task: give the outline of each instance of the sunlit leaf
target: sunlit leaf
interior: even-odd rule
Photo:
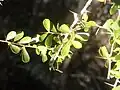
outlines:
[[[21,55],[22,59],[22,60],[24,63],[28,63],[30,61],[30,57],[25,47],[22,47]]]
[[[67,56],[69,53],[71,44],[69,42],[67,43],[66,43],[63,47],[61,51],[61,55],[63,56]]]
[[[68,33],[70,31],[69,27],[65,24],[62,24],[58,30],[63,33]]]
[[[39,51],[43,54],[46,54],[47,52],[47,47],[43,46],[38,46]]]
[[[19,40],[24,36],[24,32],[23,31],[19,33],[15,36],[14,41],[18,41]]]
[[[109,55],[107,48],[105,46],[101,46],[103,47],[100,47],[99,52],[100,55],[104,57],[108,57]]]
[[[91,27],[94,26],[96,26],[96,22],[94,21],[91,21],[87,22],[87,25]]]
[[[16,32],[14,31],[12,31],[8,33],[6,39],[6,40],[10,40],[14,38],[15,38],[16,34]]]
[[[105,2],[105,0],[96,0],[100,2]]]
[[[120,45],[120,40],[118,39],[114,40],[116,41],[116,43]]]
[[[43,24],[43,25],[48,32],[50,32],[50,20],[48,19],[44,19]]]
[[[51,27],[50,27],[52,32],[57,32],[57,31],[53,23],[51,21]]]
[[[116,48],[114,48],[116,49],[112,51],[116,52],[120,52],[120,48],[118,47]]]
[[[120,60],[120,55],[116,55],[115,58],[115,60]]]
[[[62,58],[59,58],[58,57],[57,62],[62,63],[63,59],[62,61]]]
[[[103,28],[108,29],[106,30],[111,31],[110,28],[114,21],[112,19],[108,19],[103,26]]]
[[[117,38],[120,36],[120,30],[113,30],[114,34],[114,37]]]
[[[49,33],[45,33],[40,36],[40,40],[41,42],[44,41],[48,34]]]
[[[80,40],[83,41],[87,41],[87,39],[86,39],[81,36],[76,34],[75,37],[75,38]]]
[[[115,64],[114,70],[119,70],[120,68],[120,61],[117,61]]]
[[[88,21],[90,22],[86,22],[85,25],[86,27],[84,29],[85,32],[88,32],[91,27],[96,26],[96,22],[94,21]]]
[[[82,20],[87,21],[88,20],[88,16],[87,13],[84,13],[82,17]]]
[[[110,26],[113,31],[116,30],[120,30],[120,25],[119,24],[120,22],[116,21],[114,23],[113,22],[111,26]]]
[[[38,46],[36,49],[36,54],[39,55],[41,54],[45,55],[47,52],[47,47],[43,46]]]
[[[110,14],[112,15],[115,14],[118,9],[118,5],[114,4],[113,4],[110,10]]]
[[[11,45],[9,45],[12,52],[16,54],[18,54],[20,51],[21,50],[20,47],[19,47],[15,45],[9,44]]]
[[[53,35],[50,35],[46,38],[45,43],[46,48],[47,47],[51,47],[52,43]]]
[[[72,45],[77,49],[78,49],[82,48],[82,44],[78,41],[72,41]]]
[[[31,41],[31,37],[27,36],[23,38],[19,41],[19,43],[24,44],[30,43]]]
[[[48,60],[47,55],[42,55],[42,62],[46,62]]]
[[[114,75],[115,78],[120,78],[120,72],[115,70],[111,70],[110,72],[113,76]]]
[[[118,86],[113,88],[112,90],[120,90],[120,85]]]

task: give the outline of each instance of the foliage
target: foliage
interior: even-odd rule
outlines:
[[[26,36],[24,36],[24,32],[22,31],[18,33],[16,31],[12,31],[7,34],[6,41],[8,44],[8,45],[13,53],[18,54],[21,56],[23,62],[26,63],[30,61],[30,56],[26,48],[34,48],[37,55],[41,56],[42,57],[42,61],[44,62],[48,61],[51,69],[57,70],[59,68],[59,64],[61,63],[67,58],[71,57],[72,54],[71,47],[78,49],[82,48],[82,46],[83,42],[87,41],[87,39],[83,37],[86,36],[88,39],[89,33],[88,35],[87,30],[84,34],[82,30],[83,29],[84,29],[86,24],[90,26],[86,29],[88,29],[90,28],[92,23],[88,22],[80,21],[80,24],[79,24],[75,27],[71,29],[70,29],[68,25],[64,24],[60,25],[57,25],[57,29],[54,25],[49,19],[45,19],[43,22],[43,25],[46,30],[46,32],[42,32],[34,37]],[[84,17],[85,19],[85,16]]]
[[[89,17],[87,14],[87,8],[90,4],[92,1],[93,0],[88,0],[88,1],[82,11],[81,12],[79,19],[77,14],[71,11],[73,13],[74,17],[74,21],[72,25],[70,26],[69,26],[66,24],[59,25],[58,23],[56,27],[49,19],[44,19],[43,21],[43,25],[46,31],[36,35],[35,37],[25,36],[23,31],[20,32],[12,31],[7,34],[6,40],[0,40],[0,42],[7,43],[11,51],[15,54],[17,54],[21,56],[21,60],[25,63],[28,63],[30,60],[30,56],[28,50],[28,48],[33,48],[38,56],[42,57],[42,61],[45,62],[49,62],[50,71],[51,69],[59,71],[59,65],[67,58],[71,58],[72,54],[71,48],[74,47],[74,48],[79,49],[83,47],[85,41],[86,42],[89,38],[89,30],[92,29],[90,28],[95,26],[99,28],[105,29],[106,31],[109,36],[109,43],[107,43],[111,46],[109,48],[106,46],[101,46],[99,49],[99,54],[102,59],[105,59],[105,67],[108,68],[108,72],[107,79],[115,78],[116,80],[114,84],[115,85],[109,84],[109,85],[113,86],[113,89],[111,90],[119,90],[120,88],[120,86],[117,86],[120,81],[119,82],[120,76],[120,31],[120,5],[114,0],[113,1],[110,11],[110,14],[113,15],[117,13],[118,11],[118,16],[115,20],[111,18],[111,19],[106,20],[106,21],[103,26],[101,26],[97,25],[97,23],[93,21],[88,21]],[[106,0],[98,0],[98,1],[106,3]],[[113,67],[111,66],[113,63]]]
[[[118,13],[118,17],[114,20],[115,19],[110,19],[106,20],[105,24],[102,26],[105,30],[106,28],[106,32],[109,36],[109,43],[108,43],[110,46],[108,49],[107,46],[101,46],[99,50],[99,53],[102,58],[105,59],[105,67],[109,68],[108,69],[108,72],[107,79],[115,78],[116,80],[114,84],[115,85],[109,84],[109,85],[113,86],[113,89],[111,90],[119,90],[120,88],[120,86],[117,86],[119,82],[120,76],[120,15],[119,11],[120,5],[113,3],[110,10],[110,14],[112,15],[116,13],[117,11]]]

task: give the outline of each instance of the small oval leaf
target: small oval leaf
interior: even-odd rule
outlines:
[[[28,63],[30,61],[30,57],[25,47],[22,47],[21,55],[22,59],[22,60],[24,63]]]
[[[41,35],[40,38],[40,42],[45,41],[43,40],[47,37],[48,33],[45,33]]]
[[[111,15],[115,14],[118,9],[118,6],[114,3],[111,8],[110,11],[110,15]]]
[[[63,46],[63,47],[61,51],[61,56],[65,56],[63,57],[68,56],[70,49],[71,44],[67,43]]]
[[[31,41],[31,37],[27,36],[23,38],[19,41],[19,43],[24,44],[30,43]]]
[[[45,43],[46,48],[47,47],[51,47],[52,43],[53,35],[50,35],[46,38]]]
[[[53,23],[51,23],[51,31],[53,32],[57,32],[57,31]]]
[[[87,39],[85,39],[81,36],[76,34],[75,37],[77,39],[83,41],[87,41]]]
[[[16,34],[16,32],[14,31],[12,31],[8,33],[7,36],[6,40],[10,40],[14,38],[15,38]]]
[[[88,16],[87,13],[84,13],[82,17],[82,20],[87,21],[88,20]]]
[[[104,57],[108,57],[109,55],[107,48],[105,46],[101,46],[103,47],[100,47],[99,52],[100,55]]]
[[[18,41],[19,40],[24,36],[24,32],[23,31],[19,33],[15,36],[14,41]]]
[[[78,49],[82,48],[82,44],[78,41],[72,41],[72,45],[77,49]]]
[[[50,20],[48,19],[44,19],[43,24],[43,25],[48,32],[50,31]]]
[[[12,52],[16,54],[18,54],[20,51],[21,50],[20,47],[19,47],[15,45],[9,44],[11,45],[9,45]]]
[[[63,33],[68,33],[70,31],[69,27],[65,24],[63,24],[63,26],[62,24],[58,30]]]
[[[47,55],[42,55],[42,61],[43,63],[47,61],[48,60]]]

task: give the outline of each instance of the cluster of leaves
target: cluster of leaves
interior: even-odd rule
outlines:
[[[81,20],[72,28],[71,28],[66,24],[59,25],[58,23],[56,27],[55,27],[53,23],[48,19],[44,19],[43,21],[43,25],[46,30],[46,32],[42,32],[34,37],[33,38],[29,36],[24,36],[24,32],[22,31],[18,33],[16,31],[12,31],[7,34],[6,41],[8,44],[8,45],[13,53],[18,54],[22,57],[22,61],[25,63],[29,62],[30,60],[30,58],[29,53],[28,53],[26,48],[34,48],[37,55],[41,56],[42,57],[42,61],[44,62],[48,61],[50,66],[50,69],[58,70],[59,69],[59,65],[66,59],[64,58],[69,58],[71,57],[73,53],[72,54],[71,48],[73,47],[77,49],[83,48],[82,47],[83,42],[87,41],[89,36],[89,35],[88,31],[91,27],[96,25],[96,23],[92,21],[87,21],[88,19],[88,17],[86,13],[84,15],[83,13]]]
[[[108,68],[108,74],[107,78],[109,79],[111,78],[115,78],[116,80],[114,84],[115,85],[110,85],[114,87],[113,88],[112,90],[120,90],[120,86],[116,86],[120,83],[119,78],[120,80],[120,15],[118,15],[118,17],[114,20],[115,19],[110,19],[106,20],[105,25],[104,23],[103,28],[107,30],[107,34],[109,34],[109,41],[110,49],[109,49],[105,46],[100,47],[99,52],[100,56],[104,59],[106,60],[105,66]],[[118,5],[114,3],[113,4],[110,10],[110,14],[112,15],[116,13],[120,8],[120,5]]]

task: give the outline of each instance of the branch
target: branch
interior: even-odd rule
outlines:
[[[81,15],[87,11],[87,9],[92,2],[92,0],[88,0],[84,7],[81,11]]]

